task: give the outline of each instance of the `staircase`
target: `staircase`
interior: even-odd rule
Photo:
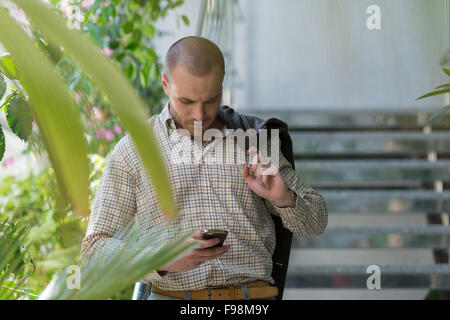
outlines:
[[[252,110],[252,114],[265,118],[276,117],[288,123],[293,142],[297,172],[300,178],[316,190],[325,198],[329,212],[329,223],[326,231],[321,236],[311,239],[294,237],[284,299],[423,299],[432,288],[438,290],[441,299],[450,299],[450,268],[448,254],[450,246],[450,229],[447,216],[450,211],[450,114],[445,114],[431,122],[432,126],[425,124],[425,120],[434,112],[381,110],[371,111],[301,110],[297,111],[267,111],[261,112]],[[380,289],[368,289],[368,279],[374,272],[368,267],[374,265],[380,269]]]

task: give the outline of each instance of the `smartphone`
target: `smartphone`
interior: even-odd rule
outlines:
[[[227,236],[228,232],[229,231],[218,229],[203,229],[202,232],[202,238],[205,240],[216,238],[220,239],[220,242],[214,246],[212,247],[218,247],[222,246]]]

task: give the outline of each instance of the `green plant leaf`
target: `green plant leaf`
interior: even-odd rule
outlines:
[[[141,82],[143,87],[147,87],[148,85],[148,70],[147,73],[145,69],[141,69],[139,73],[140,79]]]
[[[2,219],[0,222],[0,295],[1,299],[17,299],[20,297],[27,296],[29,290],[17,290],[23,286],[27,279],[34,271],[34,266],[32,271],[28,270],[27,266],[30,262],[34,265],[34,261],[30,255],[32,261],[28,261],[27,257],[29,254],[23,246],[28,229],[20,222],[18,223]]]
[[[450,110],[450,105],[448,105],[439,110],[434,113],[431,117],[426,120],[426,123],[430,122],[432,120],[439,115],[449,110]]]
[[[444,68],[443,69],[444,73],[446,73],[450,78],[450,69]]]
[[[125,71],[125,75],[130,79],[133,77],[134,67],[132,63],[130,63],[126,69]]]
[[[17,91],[14,91],[6,97],[3,103],[0,107],[0,109],[3,109],[5,106],[5,112],[7,112],[7,108],[6,108],[10,100],[17,95]]]
[[[2,128],[1,123],[0,125],[0,161],[2,160],[4,155],[5,149],[5,137]]]
[[[6,91],[6,82],[2,74],[0,74],[0,100],[2,99]]]
[[[119,63],[125,56],[125,52],[123,52],[121,53],[116,55],[115,58]]]
[[[17,273],[23,266],[23,255],[21,250],[21,246],[23,241],[26,234],[26,229],[11,222],[4,220],[0,222],[0,284],[8,278],[11,273]]]
[[[32,124],[33,116],[26,100],[20,96],[16,96],[9,101],[7,114],[6,116],[9,126],[15,135],[26,142],[32,131]]]
[[[434,89],[446,88],[450,88],[450,83],[446,84],[444,84],[437,87]]]
[[[446,88],[446,89],[434,91],[424,95],[416,99],[417,100],[422,99],[424,98],[433,96],[447,93],[450,93],[450,88]]]
[[[13,80],[18,79],[18,75],[14,64],[11,58],[10,54],[4,54],[0,59],[0,70],[5,76],[11,80]]]
[[[146,36],[150,38],[153,38],[155,34],[155,29],[153,25],[153,24],[148,23],[150,24],[146,24],[143,28],[143,32],[145,35]]]
[[[123,28],[122,28],[125,34],[131,33],[133,29],[133,21],[131,20],[127,21],[123,26]]]
[[[181,17],[183,21],[186,26],[189,26],[190,24],[189,18],[185,15],[182,15]]]
[[[110,41],[108,45],[109,48],[113,50],[117,49],[119,45],[119,42],[114,40],[112,41]]]
[[[163,213],[169,218],[175,218],[178,214],[172,188],[167,170],[161,154],[159,146],[152,129],[147,120],[149,117],[144,103],[135,90],[123,75],[122,71],[108,59],[101,54],[100,49],[95,46],[76,29],[67,29],[64,19],[56,14],[41,1],[14,0],[25,12],[32,22],[54,43],[63,46],[66,54],[72,57],[91,78],[98,88],[105,93],[111,106],[132,138],[154,187],[162,208]],[[129,107],[133,105],[132,112]],[[8,30],[6,27],[1,29]]]
[[[57,75],[47,57],[34,44],[9,15],[5,8],[0,8],[0,41],[11,54],[14,64],[20,72],[21,83],[28,94],[30,105],[33,110],[59,183],[64,192],[70,200],[75,212],[86,217],[89,212],[89,166],[87,156],[87,146],[79,120],[79,115],[63,81]]]
[[[121,291],[132,283],[137,281],[147,274],[154,271],[192,249],[198,245],[198,241],[187,242],[186,240],[194,234],[194,232],[190,232],[176,238],[172,241],[167,241],[167,238],[161,238],[162,230],[159,232],[148,234],[137,241],[138,234],[134,234],[129,230],[126,234],[118,236],[126,244],[122,250],[114,250],[107,256],[93,256],[81,269],[80,290],[71,290],[66,287],[66,280],[68,273],[66,268],[60,276],[56,275],[48,286],[40,295],[40,299],[59,299],[63,300],[70,299],[106,299],[110,297],[115,293]]]

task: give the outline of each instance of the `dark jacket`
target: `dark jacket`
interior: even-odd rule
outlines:
[[[252,115],[247,115],[238,113],[234,109],[227,106],[221,106],[218,115],[224,122],[228,129],[237,129],[241,128],[245,131],[251,127],[258,133],[260,129],[266,129],[270,132],[271,129],[279,129],[280,147],[281,151],[284,156],[292,165],[295,170],[294,156],[292,142],[288,132],[288,127],[286,123],[276,118],[270,118],[266,120]],[[273,262],[272,277],[275,281],[275,283],[279,290],[278,300],[282,299],[289,260],[289,256],[292,240],[292,232],[283,227],[281,218],[275,215],[271,215],[275,225],[276,233],[276,245],[274,253],[272,257]]]
[[[288,131],[288,125],[279,119],[275,118],[264,119],[253,115],[240,114],[232,108],[228,106],[221,106],[218,115],[225,123],[229,129],[235,129],[242,128],[244,131],[249,128],[254,128],[258,134],[260,129],[265,129],[269,130],[274,129],[279,129],[280,147],[281,151],[286,159],[292,164],[293,169],[295,169],[294,155],[292,141]]]

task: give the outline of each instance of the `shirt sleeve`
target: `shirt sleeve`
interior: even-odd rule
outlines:
[[[82,262],[86,263],[94,257],[105,257],[118,251],[123,252],[126,244],[121,235],[127,232],[132,228],[137,207],[136,202],[136,191],[135,174],[122,158],[122,153],[125,151],[123,145],[119,143],[114,149],[109,158],[106,166],[101,178],[93,203],[92,209],[86,234],[81,245],[81,252]],[[139,281],[146,282],[150,282],[154,280],[161,279],[161,276],[155,271],[148,274]]]
[[[325,231],[328,220],[328,212],[326,203],[322,196],[312,188],[301,180],[293,168],[291,164],[280,151],[279,154],[279,169],[282,176],[289,189],[293,191],[297,195],[295,207],[289,207],[283,208],[275,206],[269,201],[264,199],[265,206],[273,213],[280,216],[282,220],[283,226],[299,237],[312,238],[317,237]]]

